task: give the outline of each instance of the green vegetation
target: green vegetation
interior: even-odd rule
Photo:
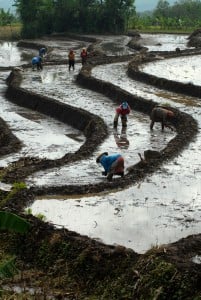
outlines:
[[[23,0],[15,0],[15,4],[22,23],[22,37],[32,38],[55,32],[67,32],[65,31],[84,33],[103,33],[107,32],[114,33],[119,33],[124,32],[127,28],[129,18],[134,12],[134,0],[106,0],[104,1],[92,0],[28,0],[30,1]]]
[[[0,211],[0,230],[3,231],[9,231],[18,233],[23,234],[29,231],[30,225],[31,224],[24,219],[10,212],[4,211]],[[15,257],[9,257],[9,259],[7,254],[3,254],[2,250],[1,249],[0,264],[0,278],[7,278],[11,277],[18,272],[18,271],[15,265]]]
[[[0,230],[7,230],[16,232],[20,233],[24,233],[27,232],[30,226],[30,224],[20,217],[15,214],[8,212],[4,211],[0,211]]]
[[[7,13],[4,9],[0,9],[0,39],[7,40],[12,40],[17,39],[20,37],[21,25],[19,22],[18,18],[8,10]]]
[[[45,221],[46,219],[45,215],[41,214],[43,213],[39,213],[34,216],[42,221]],[[25,211],[25,214],[29,214],[33,215],[32,212],[31,208],[27,208]]]
[[[55,32],[93,33],[108,33],[119,34],[124,33],[129,29],[135,29],[148,32],[172,32],[189,33],[201,26],[201,4],[200,0],[177,0],[174,5],[170,6],[169,2],[165,0],[159,0],[154,11],[141,14],[136,14],[135,5],[135,0],[68,0],[32,0],[28,1],[22,0],[15,0],[16,11],[18,18],[3,10],[0,11],[0,25],[5,26],[10,26],[10,33],[7,27],[7,36],[10,34],[15,37],[20,34],[15,31],[14,23],[19,17],[22,27],[18,27],[21,31],[22,37],[29,38],[34,38]]]
[[[164,32],[191,32],[195,29],[201,26],[201,0],[183,0],[175,1],[174,5],[170,6],[169,2],[165,0],[159,0],[155,10],[151,13],[137,15],[133,20],[133,28],[141,30],[148,30],[160,32],[160,31]]]
[[[0,10],[0,39],[19,39],[21,36],[25,38],[34,38],[55,32],[73,32],[82,34],[85,33],[97,33],[95,34],[106,33],[119,34],[124,33],[129,29],[136,29],[145,32],[187,33],[190,33],[201,26],[201,0],[177,0],[174,5],[170,6],[169,2],[165,0],[159,0],[154,11],[137,14],[134,5],[136,0],[67,0],[32,0],[28,1],[22,0],[15,0],[16,12],[16,17],[8,11]]]

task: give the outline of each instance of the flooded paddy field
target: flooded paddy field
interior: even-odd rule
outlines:
[[[2,201],[6,197],[6,209],[19,214],[32,224],[28,234],[23,235],[1,232],[1,250],[7,255],[8,251],[15,254],[20,273],[10,280],[4,279],[3,290],[14,298],[23,297],[46,299],[86,300],[91,299],[154,299],[193,299],[200,294],[200,270],[201,220],[200,157],[200,99],[170,92],[154,87],[147,83],[140,83],[128,77],[128,62],[145,53],[136,53],[127,47],[128,37],[107,37],[99,42],[99,46],[109,57],[103,56],[90,60],[88,64],[82,68],[78,54],[83,45],[88,46],[87,42],[59,39],[49,41],[52,49],[45,58],[43,71],[31,71],[30,58],[36,52],[37,44],[33,45],[34,49],[29,49],[30,44],[19,48],[23,56],[19,56],[16,65],[23,65],[23,72],[15,69],[9,74],[11,69],[9,60],[1,70],[0,87],[1,113],[0,125],[20,141],[20,148],[14,149],[6,139],[5,143],[11,147],[0,158],[1,179],[0,188]],[[102,167],[96,164],[96,158],[99,152],[122,153],[125,159],[125,178],[114,177],[112,183],[102,176]],[[148,113],[155,103],[171,106],[181,124],[172,131],[167,128],[162,133],[160,124],[155,124],[153,131],[149,129],[150,121]],[[162,57],[160,48],[172,47],[173,53],[177,46],[186,50],[186,40],[184,36],[150,35],[146,39],[147,45],[156,47]],[[113,120],[116,106],[128,98],[133,108],[129,116],[127,130],[122,130],[120,122],[116,130],[113,129]],[[76,48],[77,57],[74,71],[68,71],[67,60],[62,58],[72,46]],[[162,154],[163,158],[144,161],[138,157],[147,150],[151,153]],[[89,80],[94,86],[87,85],[89,89],[79,80],[89,75],[90,62],[93,66]],[[164,65],[158,66],[157,62],[171,63],[171,59],[158,60],[142,67],[154,66],[160,70]],[[173,62],[182,75],[184,70],[179,58]],[[21,181],[28,187],[15,192]],[[44,38],[36,42],[44,45]],[[116,58],[116,54],[130,56]],[[159,54],[149,53],[152,57]],[[181,82],[187,79],[182,77]]]
[[[200,187],[200,133],[198,133],[197,139],[175,159],[169,162],[143,181],[124,189],[111,192],[105,191],[97,195],[90,195],[67,197],[59,195],[37,198],[30,208],[33,214],[42,213],[47,220],[59,227],[65,227],[69,229],[96,239],[108,244],[119,244],[130,248],[142,254],[153,246],[176,241],[191,234],[200,233],[201,226],[200,221],[201,210],[200,205],[201,192]],[[80,87],[76,82],[76,77],[82,66],[77,62],[75,66],[75,71],[68,72],[67,65],[47,66],[40,72],[25,69],[23,73],[23,81],[21,85],[25,89],[54,98],[60,102],[84,109],[100,116],[107,125],[109,133],[108,137],[89,158],[84,160],[61,167],[38,172],[33,174],[26,179],[27,186],[59,186],[67,182],[72,185],[94,183],[106,180],[101,174],[102,169],[96,164],[95,160],[98,154],[105,151],[113,153],[118,152],[122,153],[125,158],[126,168],[140,160],[138,154],[148,149],[161,151],[176,134],[167,129],[162,133],[158,123],[151,133],[149,129],[149,116],[133,111],[129,114],[127,131],[122,133],[120,124],[115,132],[112,127],[116,105],[108,98],[98,93]],[[2,94],[2,104],[5,100],[5,111],[11,111],[21,116],[27,116],[24,123],[20,120],[21,127],[12,125],[12,131],[20,132],[19,137],[28,146],[20,153],[1,159],[2,166],[16,159],[16,155],[24,155],[28,152],[40,149],[41,154],[52,159],[69,151],[75,151],[84,142],[84,138],[80,132],[54,121],[50,118],[43,117],[37,113],[24,111],[7,101]],[[127,76],[127,62],[98,66],[92,70],[92,76],[112,83],[131,93],[162,104],[168,104],[192,115],[197,120],[200,129],[200,106],[199,99],[167,92],[133,80]],[[171,35],[165,37],[174,50],[176,46],[185,48],[185,35],[178,39]],[[128,146],[120,148],[117,142],[122,134],[129,142]],[[163,60],[149,64],[150,68],[156,68]],[[179,69],[182,74],[182,65],[174,63],[175,71]],[[168,67],[170,60],[166,60],[166,76],[168,76]],[[35,122],[34,130],[35,134],[29,130]],[[165,43],[156,47],[162,49]],[[106,39],[104,51],[108,46]],[[48,138],[44,139],[45,135],[48,131]],[[78,139],[69,138],[78,135]],[[150,41],[150,37],[145,36],[146,40]],[[38,129],[38,122],[43,128]],[[150,42],[150,47],[156,43]],[[37,130],[42,133],[40,137]],[[64,46],[70,47],[70,43]],[[2,91],[6,88],[2,85]],[[119,102],[127,99],[119,99]],[[17,119],[13,122],[17,125]],[[78,43],[77,47],[83,46]],[[4,113],[1,117],[5,119]],[[159,37],[155,37],[157,42]],[[30,118],[32,122],[29,126]],[[22,132],[26,130],[26,135]],[[111,37],[107,40],[111,41]]]

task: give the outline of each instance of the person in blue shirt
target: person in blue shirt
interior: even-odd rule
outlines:
[[[39,49],[39,56],[43,57],[43,55],[44,57],[47,51],[45,47],[43,47]]]
[[[96,159],[96,162],[101,164],[103,166],[104,170],[104,172],[102,172],[102,175],[107,176],[108,181],[112,181],[113,175],[118,175],[122,177],[124,176],[124,159],[121,154],[116,154],[108,155],[108,152],[103,152],[105,153],[101,153]]]
[[[32,70],[36,69],[34,68],[37,67],[37,70],[42,70],[43,69],[42,62],[42,57],[40,56],[35,56],[37,57],[33,57],[32,60]]]

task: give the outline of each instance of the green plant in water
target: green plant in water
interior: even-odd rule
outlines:
[[[37,213],[39,214],[34,215],[35,217],[43,221],[47,220],[46,219],[45,215],[41,214],[43,213]],[[31,208],[27,208],[26,210],[25,208],[25,214],[28,214],[33,215],[32,210]]]
[[[45,215],[44,215],[40,213],[39,213],[35,215],[35,217],[43,221],[47,220],[46,219]]]
[[[27,188],[26,183],[22,182],[17,182],[13,184],[13,189],[18,191],[21,190],[26,189]]]
[[[28,208],[24,210],[24,213],[28,215],[32,215],[32,209],[30,208]]]

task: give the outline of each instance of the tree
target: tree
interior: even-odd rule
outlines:
[[[0,9],[0,25],[2,26],[11,24],[15,19],[15,16],[12,14],[11,14],[9,10],[6,12],[5,13],[4,9]]]
[[[22,31],[22,36],[29,38],[37,37],[46,33],[50,33],[54,31],[59,32],[64,32],[66,31],[87,33],[108,32],[118,33],[126,30],[127,28],[130,16],[135,12],[134,4],[134,0],[59,0],[15,0],[15,4],[18,14],[20,15],[23,26]]]
[[[157,17],[168,17],[169,13],[169,2],[165,0],[159,0],[156,8],[154,12],[154,16]]]

